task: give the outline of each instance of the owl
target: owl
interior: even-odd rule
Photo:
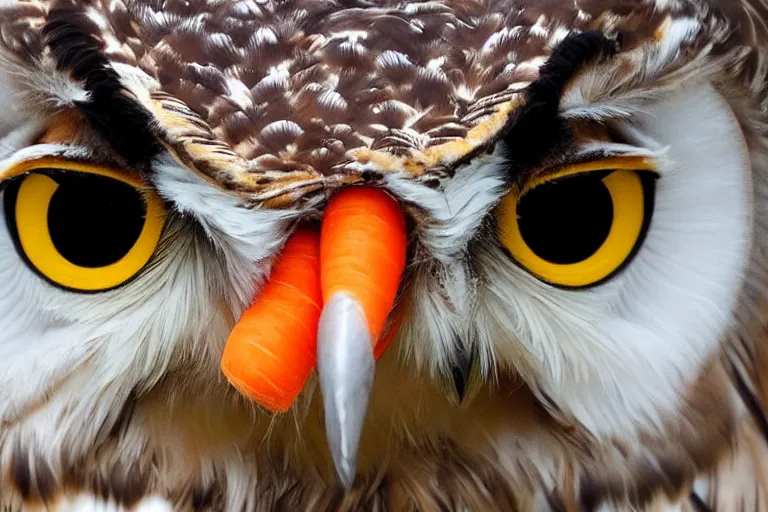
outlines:
[[[0,296],[0,510],[428,511],[768,510],[768,2],[757,0],[4,0],[0,6]]]

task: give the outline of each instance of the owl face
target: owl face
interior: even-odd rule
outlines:
[[[643,4],[624,14],[601,15],[593,8],[455,4],[451,2],[347,8],[317,3],[95,3],[81,4],[24,3],[3,7],[3,48],[0,61],[7,112],[0,116],[1,260],[0,299],[0,474],[18,488],[20,498],[45,494],[43,479],[61,486],[73,466],[91,467],[107,481],[105,466],[142,471],[174,409],[197,413],[206,434],[184,428],[157,463],[179,489],[218,478],[251,482],[263,453],[278,453],[296,467],[326,467],[330,458],[345,485],[383,465],[384,449],[369,447],[384,435],[401,450],[445,439],[492,458],[513,486],[515,465],[534,464],[545,488],[555,488],[563,466],[604,464],[633,487],[641,464],[668,464],[658,454],[675,446],[687,463],[703,467],[706,452],[743,414],[721,363],[726,352],[750,343],[764,291],[762,211],[767,203],[761,76],[748,45],[735,41],[733,21],[715,7],[695,2]],[[299,230],[320,231],[333,198],[354,188],[378,189],[396,202],[406,221],[406,265],[385,327],[392,343],[375,365],[354,365],[347,351],[333,352],[334,369],[312,375],[288,413],[274,417],[229,384],[219,369],[226,340],[241,317],[268,286],[286,243]],[[299,439],[323,419],[330,451],[310,456]],[[226,477],[200,477],[180,465],[189,455]],[[619,492],[601,469],[575,473],[602,484],[601,496]],[[514,411],[505,400],[512,395],[530,397]],[[329,407],[327,396],[362,396]],[[334,317],[333,337],[352,325]],[[141,489],[161,488],[142,475]]]

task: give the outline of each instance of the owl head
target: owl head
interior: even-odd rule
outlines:
[[[0,5],[0,216],[0,505],[58,504],[67,491],[89,491],[128,505],[154,493],[175,504],[225,508],[335,503],[338,481],[369,506],[383,495],[423,508],[541,507],[570,502],[586,509],[606,503],[638,505],[687,495],[696,476],[714,474],[742,436],[763,424],[761,367],[764,355],[768,192],[766,6],[759,0],[389,2],[155,0],[10,0]],[[283,411],[221,367],[234,332],[246,345],[255,339],[307,338],[302,372],[292,356],[260,348],[231,356],[241,371],[268,366],[298,381],[294,397],[275,384]],[[357,288],[334,296],[316,269],[336,250],[355,260],[354,272],[379,276],[367,292],[385,308],[376,321]],[[321,294],[288,308],[267,292],[280,274]],[[380,218],[364,204],[356,216],[336,225],[341,200],[357,196],[382,200],[390,215]],[[289,248],[300,233],[309,241],[309,258],[287,269]],[[242,327],[254,307],[261,316]]]

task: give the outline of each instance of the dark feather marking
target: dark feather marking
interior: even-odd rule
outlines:
[[[206,488],[194,488],[192,495],[192,508],[195,510],[201,510],[209,508],[213,505],[213,487],[208,487]]]
[[[653,460],[646,460],[628,461],[632,469],[633,480],[630,484],[622,479],[615,479],[605,478],[605,474],[592,475],[588,472],[581,478],[580,495],[581,509],[586,510],[595,510],[606,502],[609,498],[620,499],[639,509],[645,508],[655,496],[661,493],[671,497],[684,487],[687,479],[693,476],[692,471],[693,467],[673,457],[665,457],[661,455],[655,455]]]
[[[90,94],[90,101],[76,101],[76,105],[90,123],[131,166],[144,169],[149,161],[162,149],[151,130],[153,118],[149,112],[131,98],[120,82],[119,76],[102,52],[103,43],[98,37],[98,27],[85,13],[68,3],[60,2],[61,7],[54,7],[49,14],[42,35],[56,62],[59,71],[68,71],[74,79],[83,82],[85,88]]]
[[[129,396],[122,408],[118,416],[113,423],[109,432],[109,437],[113,439],[118,439],[125,434],[133,418],[136,407],[136,393],[134,390]]]
[[[698,512],[713,512],[713,509],[705,503],[703,499],[694,492],[690,493],[690,502],[694,509]]]
[[[533,168],[547,156],[564,148],[570,137],[568,129],[558,114],[560,99],[569,81],[589,62],[612,56],[618,51],[617,43],[599,32],[570,33],[555,49],[547,62],[540,70],[539,78],[529,85],[526,90],[524,103],[516,112],[502,136],[507,145],[510,162],[510,180],[518,179],[521,172]]]
[[[14,484],[25,501],[39,501],[43,503],[51,502],[58,486],[52,470],[47,462],[43,458],[31,456],[32,455],[18,444],[13,451],[11,463],[11,475]]]
[[[457,394],[459,402],[463,401],[466,389],[475,360],[475,350],[467,350],[458,338],[453,345],[456,347],[456,360],[452,370],[452,378],[455,390]],[[454,334],[458,337],[458,333]]]
[[[52,469],[46,460],[38,456],[35,460],[35,466],[34,479],[37,489],[37,496],[43,503],[47,503],[53,500],[55,492],[58,486]]]
[[[283,491],[281,495],[277,497],[273,507],[275,511],[288,511],[295,510],[300,506],[302,495],[302,489],[298,482],[295,482]]]
[[[452,371],[452,379],[459,402],[463,401],[464,396],[466,389],[466,385],[471,364],[467,358],[467,364],[461,363],[453,366]]]
[[[757,398],[751,391],[733,362],[729,361],[732,375],[739,393],[742,399],[747,407],[760,430],[764,438],[768,441],[768,421],[759,403]]]
[[[127,507],[130,507],[138,503],[146,494],[148,487],[148,479],[146,474],[137,467],[133,467],[120,465],[114,465],[107,477],[107,481],[101,483],[102,487],[108,490],[108,495],[119,503]]]
[[[556,492],[551,493],[546,493],[545,498],[549,507],[552,512],[566,512],[566,509],[563,503],[561,498],[558,496]]]
[[[62,488],[81,490],[100,498],[105,501],[111,501],[121,506],[130,508],[138,503],[150,490],[148,470],[141,466],[141,461],[136,461],[128,465],[116,461],[116,443],[107,442],[96,446],[94,454],[72,459],[65,457],[62,461],[63,468],[62,475],[64,479]],[[104,473],[98,469],[98,463],[102,460],[108,460],[113,461]]]
[[[13,481],[23,499],[29,500],[31,496],[32,478],[28,452],[18,445],[14,449],[11,462],[12,467],[11,472]]]
[[[586,478],[583,479],[580,487],[579,500],[581,505],[580,509],[586,511],[594,511],[602,501],[606,492],[604,489],[600,489],[593,479]]]

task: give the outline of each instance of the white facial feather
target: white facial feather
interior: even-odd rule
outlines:
[[[419,260],[421,254],[436,264],[426,263],[430,271],[418,272],[414,275],[413,289],[408,298],[410,318],[398,335],[405,342],[401,345],[402,357],[412,361],[419,367],[427,367],[432,375],[446,374],[456,362],[457,351],[469,352],[471,324],[466,321],[472,314],[475,283],[471,281],[471,273],[467,272],[465,261],[469,243],[487,219],[488,213],[498,201],[505,186],[504,179],[507,163],[500,145],[491,153],[478,158],[471,163],[457,170],[455,175],[440,190],[427,188],[397,174],[386,177],[386,185],[389,190],[406,201],[416,204],[425,211],[428,220],[417,227],[417,236],[422,246],[411,265],[417,268],[425,263]]]
[[[57,69],[54,60],[47,54],[35,60],[32,66],[24,62],[19,62],[6,52],[0,52],[0,67],[3,71],[0,75],[0,97],[6,107],[0,119],[0,133],[5,133],[12,128],[18,126],[32,117],[40,116],[44,118],[46,114],[61,107],[72,106],[77,102],[88,101],[90,93],[84,89],[83,84],[76,81],[67,73]]]
[[[660,428],[663,418],[677,407],[683,392],[720,344],[732,321],[731,313],[740,289],[749,248],[751,191],[748,155],[737,121],[724,100],[708,85],[703,83],[621,116],[618,129],[630,139],[626,143],[602,145],[601,149],[653,159],[659,172],[653,221],[641,251],[621,274],[599,287],[569,292],[544,284],[513,263],[491,239],[476,243],[474,258],[481,282],[473,282],[463,268],[469,242],[503,195],[506,166],[502,144],[492,153],[459,170],[442,190],[427,189],[394,175],[387,178],[387,186],[397,195],[426,209],[431,219],[417,229],[420,243],[431,260],[413,262],[416,271],[406,309],[410,315],[400,333],[402,356],[435,374],[447,375],[458,348],[469,350],[474,341],[484,375],[491,377],[500,370],[519,372],[533,385],[545,391],[596,435],[631,434],[644,427]]]
[[[247,303],[252,299],[256,287],[260,286],[269,268],[269,260],[284,243],[289,231],[290,223],[299,216],[295,210],[253,210],[242,207],[242,199],[213,187],[199,176],[182,167],[169,156],[165,155],[158,158],[153,166],[157,173],[155,185],[162,196],[171,199],[176,209],[184,215],[193,215],[218,250],[218,255],[227,265],[227,272],[230,282],[240,299]]]
[[[55,288],[33,273],[19,258],[7,232],[3,229],[0,238],[0,254],[5,264],[2,271],[17,283],[3,299],[7,303],[2,312],[3,330],[0,340],[6,363],[0,383],[11,398],[1,418],[13,421],[23,412],[23,430],[7,429],[3,457],[7,456],[15,435],[44,452],[65,449],[76,454],[91,444],[105,423],[109,424],[120,409],[115,405],[124,402],[131,392],[150,388],[170,369],[172,361],[179,362],[190,356],[208,364],[208,371],[214,370],[216,346],[227,332],[229,318],[222,318],[216,305],[219,300],[236,305],[234,297],[217,297],[211,284],[225,276],[215,263],[204,263],[199,257],[207,252],[196,240],[185,235],[179,237],[171,250],[140,279],[118,289],[95,295],[82,295]],[[30,404],[45,403],[45,407],[29,410]],[[72,403],[71,396],[78,396],[78,401]]]
[[[156,496],[146,497],[130,508],[119,505],[110,500],[105,500],[89,494],[79,493],[72,496],[63,496],[57,500],[56,505],[53,509],[57,512],[129,512],[173,512],[172,504],[161,498]],[[40,507],[47,512],[48,507]],[[36,512],[33,508],[30,512]]]
[[[489,248],[482,253],[480,265],[487,277],[487,287],[479,292],[483,321],[476,323],[481,339],[483,366],[489,370],[500,364],[514,369],[521,355],[516,343],[522,344],[537,370],[537,384],[595,434],[627,434],[643,426],[659,426],[666,414],[674,411],[685,389],[718,347],[732,322],[731,313],[739,292],[749,247],[751,191],[749,158],[737,121],[723,100],[710,86],[702,85],[657,103],[651,111],[634,116],[636,128],[669,147],[666,157],[658,162],[661,177],[657,183],[655,212],[646,240],[633,261],[621,274],[605,284],[587,290],[565,291],[546,286],[509,262],[497,249]]]
[[[8,464],[13,447],[20,443],[51,462],[63,451],[73,458],[84,453],[110,428],[130,394],[147,392],[171,371],[183,370],[191,361],[200,378],[224,381],[218,369],[221,350],[233,323],[250,302],[272,256],[286,236],[285,222],[294,214],[237,208],[235,199],[215,189],[165,157],[156,161],[156,184],[160,193],[172,196],[180,213],[170,216],[156,256],[139,278],[115,290],[94,294],[80,294],[56,288],[32,272],[19,257],[7,230],[0,230],[0,258],[4,263],[0,272],[9,289],[0,298],[0,323],[5,327],[0,335],[0,356],[5,363],[0,370],[0,384],[7,398],[0,402],[0,420],[8,426],[0,438],[0,464]],[[138,438],[122,448],[134,450],[135,459],[141,457],[142,440]],[[12,159],[16,160],[44,150],[39,146],[23,150]],[[204,231],[194,229],[184,215],[191,215]]]
[[[425,209],[429,220],[419,227],[423,232],[419,239],[432,257],[443,262],[450,262],[466,250],[468,242],[476,233],[481,224],[486,220],[488,212],[499,199],[500,194],[504,188],[504,174],[508,164],[500,146],[491,153],[477,158],[468,165],[458,169],[453,177],[439,190],[425,187],[400,174],[386,175],[386,187],[400,197]]]

